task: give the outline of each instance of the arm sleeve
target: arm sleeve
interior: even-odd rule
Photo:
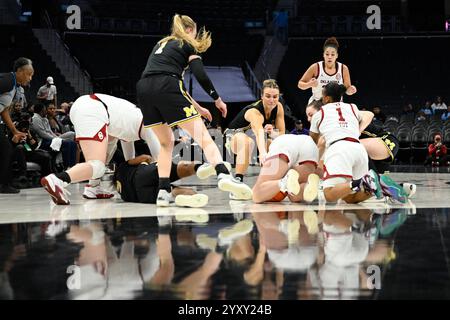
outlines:
[[[194,59],[190,62],[190,67],[193,73],[201,86],[208,94],[213,100],[218,100],[219,96],[212,83],[205,71],[204,68],[202,60],[198,58]]]
[[[134,158],[135,156],[135,151],[134,142],[126,142],[121,140],[120,142],[122,147],[123,154],[126,161],[127,161]]]

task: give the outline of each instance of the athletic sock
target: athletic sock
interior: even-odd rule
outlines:
[[[287,175],[286,175],[281,179],[279,180],[278,185],[281,192],[287,192]]]
[[[166,190],[169,194],[171,191],[171,189],[170,178],[161,178],[160,176],[159,181],[159,190]]]
[[[227,168],[224,164],[225,163],[220,163],[216,165],[215,168],[217,175],[222,174],[222,173],[228,175],[230,174],[229,170]]]
[[[99,179],[90,179],[89,182],[89,186],[94,187],[98,186],[100,185],[100,181],[102,180]]]
[[[67,172],[65,171],[64,171],[60,173],[56,173],[55,176],[61,180],[67,183],[71,183],[71,179]]]

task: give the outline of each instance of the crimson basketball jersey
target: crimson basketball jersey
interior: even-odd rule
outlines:
[[[310,131],[315,133],[319,133],[325,138],[327,147],[332,143],[338,140],[349,138],[359,140],[360,131],[359,130],[359,124],[361,120],[361,115],[356,105],[340,102],[335,103],[330,103],[325,105],[312,117]]]

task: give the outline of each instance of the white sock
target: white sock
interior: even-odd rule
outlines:
[[[278,184],[281,192],[285,192],[289,191],[287,189],[287,175],[283,177],[283,178],[279,180]]]
[[[101,180],[99,179],[90,179],[89,181],[89,185],[92,187],[96,187],[100,185]]]

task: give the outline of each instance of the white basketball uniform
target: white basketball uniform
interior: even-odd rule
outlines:
[[[266,161],[272,158],[279,157],[283,158],[288,161],[290,169],[299,164],[311,163],[317,166],[319,156],[318,153],[318,148],[310,136],[302,135],[284,134],[274,139],[271,144],[266,159]]]
[[[361,179],[368,171],[368,156],[364,147],[359,142],[359,124],[361,120],[361,116],[358,109],[355,105],[341,102],[326,104],[312,117],[310,131],[316,133],[320,134],[325,138],[326,144],[326,150],[324,156],[324,188],[331,187],[346,181],[346,179]]]
[[[315,100],[322,100],[322,90],[324,86],[331,82],[336,82],[340,84],[344,84],[343,77],[343,64],[339,62],[336,62],[336,73],[331,75],[325,72],[325,65],[324,60],[316,63],[317,67],[316,76],[318,83],[318,87],[312,87],[312,97],[309,99],[308,104]]]
[[[124,141],[135,141],[140,139],[139,134],[143,119],[141,110],[129,101],[115,97],[103,94],[97,94],[93,95],[85,95],[78,98],[74,103],[70,112],[70,117],[75,129],[76,135],[76,139],[81,140],[85,139],[98,140],[103,141],[103,135],[98,136],[102,129],[106,126],[108,135],[110,135]]]
[[[135,141],[142,139],[146,141],[151,151],[153,156],[157,157],[159,153],[159,142],[156,136],[150,128],[143,128],[143,116],[141,111],[137,106],[126,100],[105,94],[92,94],[79,97],[74,103],[70,111],[70,117],[75,129],[76,136],[76,140],[93,140],[101,142],[109,136],[108,155],[115,150],[117,140],[131,144]],[[130,146],[133,154],[130,153],[124,158],[128,159],[134,157],[134,146]]]

